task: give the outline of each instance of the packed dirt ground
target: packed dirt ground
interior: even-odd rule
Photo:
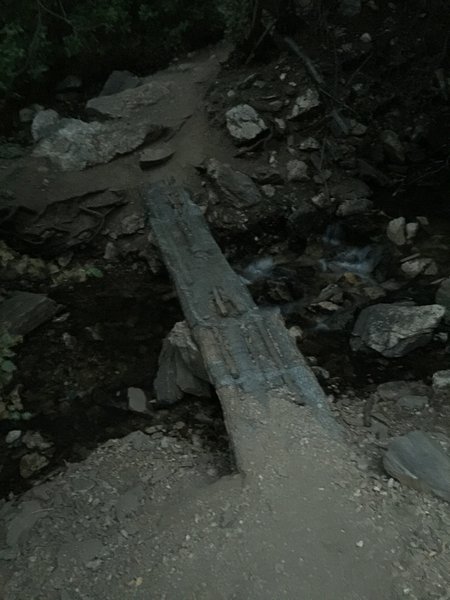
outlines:
[[[449,599],[450,483],[450,375],[449,366],[450,254],[448,201],[450,134],[448,18],[431,3],[419,10],[404,2],[342,2],[341,11],[325,13],[313,24],[304,16],[297,29],[266,38],[244,67],[224,44],[182,58],[163,71],[145,77],[117,71],[86,105],[87,87],[73,78],[48,98],[44,111],[26,105],[0,148],[1,316],[14,319],[15,331],[2,331],[0,425],[2,533],[0,591],[5,599],[200,598],[295,598],[305,572],[313,576],[301,597]],[[140,187],[168,177],[190,188],[224,254],[264,310],[278,310],[325,391],[351,449],[345,458],[333,440],[325,441],[308,415],[300,435],[311,440],[310,449],[291,443],[300,460],[318,460],[317,481],[304,475],[304,486],[331,489],[325,501],[299,501],[296,506],[277,497],[274,473],[264,474],[273,485],[261,495],[258,487],[244,487],[236,472],[217,396],[201,398],[185,393],[175,403],[159,402],[153,389],[163,340],[183,315],[148,226],[139,194]],[[417,451],[426,436],[441,450],[440,463],[430,467],[419,451],[408,465],[413,473],[399,473],[384,459],[394,440],[413,432]],[[324,549],[301,519],[302,509],[318,529],[322,510],[339,505],[333,526],[348,530]],[[299,564],[269,563],[290,536],[289,522],[312,550],[293,545]],[[372,560],[374,577],[343,583],[340,572],[349,564],[358,565],[365,575]],[[294,441],[292,409],[281,410],[274,430]],[[289,469],[283,474],[283,448],[277,477],[293,477]],[[32,299],[18,296],[20,291],[40,295]],[[265,592],[265,572],[274,575]],[[322,576],[324,588],[314,587]]]

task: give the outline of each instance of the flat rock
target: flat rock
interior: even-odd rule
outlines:
[[[242,144],[252,142],[258,138],[268,130],[267,125],[254,108],[247,104],[241,104],[229,109],[226,113],[226,122],[227,128],[230,134],[237,143]]]
[[[108,163],[116,157],[131,152],[147,142],[157,140],[162,135],[162,128],[144,120],[136,123],[118,122],[109,123],[87,122],[75,119],[63,119],[60,126],[48,136],[41,140],[34,151],[34,155],[48,158],[53,164],[63,171],[79,171],[91,166]]]
[[[389,240],[398,246],[403,246],[406,242],[406,222],[404,217],[398,217],[398,218],[391,220],[388,224],[386,231],[387,236]]]
[[[163,342],[163,346],[159,359],[159,367],[154,386],[158,401],[162,404],[172,404],[181,399],[185,393],[201,397],[209,397],[211,392],[209,380],[204,365],[202,355],[193,338],[186,322],[182,321],[176,324]]]
[[[170,145],[166,144],[160,144],[146,148],[141,152],[139,160],[142,169],[148,169],[152,167],[163,163],[170,159],[174,154],[174,149]]]
[[[315,88],[308,88],[303,94],[297,97],[295,101],[290,114],[288,118],[292,120],[298,118],[307,113],[313,109],[317,108],[320,104],[320,98],[318,90]]]
[[[435,299],[437,304],[439,304],[445,308],[445,320],[450,322],[450,277],[442,281],[436,293]]]
[[[86,105],[86,110],[89,115],[108,119],[129,118],[136,111],[143,108],[154,106],[170,96],[171,92],[170,84],[153,81],[143,85],[114,94],[110,95],[103,95],[89,100]]]
[[[353,330],[353,338],[351,342],[353,350],[360,350],[366,347],[372,349],[389,358],[401,357],[418,348],[425,345],[431,340],[434,330],[439,324],[446,310],[440,305],[410,306],[398,304],[378,304],[366,308],[361,311]]]
[[[391,440],[383,459],[384,466],[387,472],[402,483],[417,490],[429,492],[444,500],[450,502],[450,458],[447,451],[431,435],[421,431],[412,431],[405,435],[396,437]]]
[[[239,171],[234,170],[228,165],[220,162],[214,159],[209,159],[206,164],[206,169],[208,177],[217,185],[226,202],[235,208],[239,209],[254,206],[263,200],[262,194],[252,179],[247,175]]]
[[[125,70],[122,71],[118,70],[114,70],[106,81],[100,93],[100,96],[107,96],[119,93],[129,89],[134,89],[143,83],[140,78],[129,71]]]
[[[58,304],[46,296],[41,294],[20,291],[15,293],[0,304],[0,321],[7,331],[13,335],[25,335],[35,329],[55,315],[58,309]]]

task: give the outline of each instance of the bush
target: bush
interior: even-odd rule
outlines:
[[[211,0],[144,0],[140,2],[135,0],[2,0],[3,9],[0,15],[0,93],[7,94],[20,85],[41,79],[44,74],[67,64],[82,71],[123,66],[146,69],[155,68],[178,52],[205,44],[219,37],[223,30],[223,16],[218,7],[218,3]]]

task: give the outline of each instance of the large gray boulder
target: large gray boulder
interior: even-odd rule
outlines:
[[[257,139],[268,130],[267,126],[264,121],[255,110],[254,108],[247,104],[242,104],[234,107],[226,112],[226,122],[228,131],[237,144],[242,144],[249,143]]]
[[[59,126],[54,125],[48,136],[41,139],[34,151],[34,155],[48,158],[55,166],[64,171],[78,171],[94,165],[108,163],[116,157],[131,152],[145,143],[159,138],[162,133],[162,128],[144,120],[134,123],[121,122],[113,123],[101,123],[95,122],[89,123],[76,119],[61,119]]]
[[[92,99],[87,102],[86,108],[89,115],[106,119],[128,118],[137,110],[156,105],[166,99],[171,93],[171,87],[169,83],[163,83],[155,81],[149,83],[111,95],[103,95]]]
[[[433,332],[439,324],[445,313],[445,309],[441,305],[410,306],[399,304],[378,304],[366,308],[361,312],[354,327],[351,345],[354,350],[359,350],[365,348],[370,348],[389,358],[400,357],[426,344],[431,340]]]
[[[386,453],[383,459],[384,467],[389,474],[404,484],[417,490],[430,492],[442,499],[450,502],[450,457],[448,453],[449,440],[441,437],[441,443],[433,436],[421,431],[412,431],[405,435],[395,437],[390,442]]]

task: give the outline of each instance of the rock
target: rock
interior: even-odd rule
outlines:
[[[166,144],[160,144],[146,148],[141,152],[139,160],[142,169],[147,169],[152,167],[163,163],[170,159],[174,154],[174,149],[170,145]]]
[[[256,185],[250,177],[242,172],[233,170],[229,165],[220,162],[214,159],[209,159],[206,164],[206,171],[208,176],[218,187],[225,201],[232,206],[239,209],[251,207],[259,203],[263,200],[262,194]]]
[[[384,130],[381,135],[381,140],[387,158],[392,162],[398,164],[403,164],[405,161],[405,151],[403,145],[400,140],[396,132],[389,130]]]
[[[408,241],[409,241],[413,240],[416,236],[418,232],[419,228],[419,223],[417,222],[411,222],[406,224],[406,237]]]
[[[393,438],[390,442],[383,459],[384,467],[390,475],[404,484],[417,490],[429,492],[444,500],[450,502],[450,456],[431,435],[421,431],[413,431],[404,435]]]
[[[145,227],[145,222],[143,214],[133,213],[123,218],[121,222],[121,231],[123,235],[132,235],[140,231],[142,231]]]
[[[301,95],[297,97],[295,101],[290,114],[288,118],[292,120],[296,119],[305,114],[316,108],[320,105],[320,99],[318,90],[314,88],[309,88]]]
[[[368,44],[372,42],[372,37],[369,32],[364,32],[360,37],[361,42]]]
[[[377,394],[381,401],[394,402],[401,405],[405,403],[405,399],[411,398],[420,399],[420,402],[424,405],[428,404],[431,394],[431,390],[427,385],[419,381],[408,381],[401,380],[382,383],[377,388]]]
[[[170,85],[153,81],[143,85],[110,95],[103,95],[92,99],[87,102],[86,107],[87,113],[91,116],[100,117],[108,119],[125,119],[131,117],[134,113],[140,109],[148,108],[160,103],[172,94]]]
[[[316,208],[316,206],[311,202],[305,199],[299,199],[296,210],[288,217],[288,225],[290,237],[294,240],[306,240],[309,236],[318,232],[322,229],[326,219],[325,211]]]
[[[437,304],[439,304],[445,308],[445,320],[450,322],[450,277],[442,281],[437,291],[435,299]]]
[[[367,198],[349,198],[345,200],[339,206],[336,213],[339,216],[345,217],[354,215],[363,214],[369,211],[373,206],[373,202]]]
[[[201,353],[192,337],[187,323],[183,321],[176,324],[163,342],[163,346],[159,359],[159,366],[154,385],[158,401],[163,404],[172,404],[181,399],[185,393],[201,397],[210,397],[210,385]]]
[[[308,170],[308,165],[304,162],[300,160],[292,160],[287,163],[287,181],[304,181],[309,179]]]
[[[22,431],[20,430],[12,430],[7,433],[7,434],[5,438],[5,442],[9,445],[13,444],[20,439],[22,435]]]
[[[145,393],[142,389],[133,387],[129,387],[127,391],[128,405],[129,410],[133,412],[142,413],[148,413],[147,402],[147,398]]]
[[[362,4],[361,0],[340,0],[339,7],[339,12],[345,17],[351,18],[359,15],[362,9]]]
[[[20,460],[19,469],[21,477],[26,479],[30,477],[47,466],[49,462],[47,458],[36,452],[24,455]]]
[[[368,347],[389,358],[401,357],[414,350],[427,344],[432,338],[433,332],[439,324],[446,310],[440,305],[408,306],[400,304],[378,304],[366,308],[361,311],[353,330],[353,339],[351,343],[353,350],[359,350]]]
[[[372,196],[372,191],[366,183],[358,179],[349,178],[334,184],[330,185],[330,193],[335,197],[337,201],[342,202],[349,200],[363,199],[366,200]]]
[[[33,153],[37,156],[47,157],[54,165],[64,171],[79,171],[88,167],[109,162],[118,156],[129,153],[147,142],[154,141],[162,135],[162,128],[144,120],[136,123],[123,122],[111,123],[86,122],[75,119],[61,119],[60,126],[55,125],[56,130],[40,141]]]
[[[26,335],[54,316],[59,308],[58,304],[44,295],[27,292],[14,292],[8,299],[3,301],[0,305],[0,322],[5,329],[12,335]]]
[[[116,261],[119,255],[119,252],[117,248],[113,242],[110,241],[106,243],[103,257],[104,259],[110,261]]]
[[[70,75],[66,77],[57,85],[56,90],[58,92],[64,92],[68,91],[79,90],[83,85],[81,78],[74,75]]]
[[[405,217],[398,217],[398,218],[391,220],[388,224],[386,232],[388,239],[392,242],[398,246],[403,246],[406,242]]]
[[[44,110],[37,112],[32,122],[31,131],[33,139],[36,142],[46,137],[56,130],[60,121],[59,114],[55,111],[50,109],[48,110]]]
[[[127,70],[121,71],[116,70],[111,73],[104,85],[100,93],[100,96],[106,96],[119,93],[129,89],[133,89],[142,84],[141,79]]]
[[[418,258],[405,261],[401,264],[401,270],[408,278],[412,278],[416,277],[421,274],[428,275],[436,275],[438,271],[437,266],[434,260],[430,258]]]
[[[46,442],[43,438],[40,432],[27,431],[24,435],[22,439],[23,442],[26,447],[31,450],[46,450],[54,445],[50,442]]]
[[[267,184],[262,186],[261,185],[261,190],[264,194],[266,197],[270,198],[274,197],[276,193],[276,189],[273,185]]]
[[[368,127],[363,124],[356,121],[352,119],[350,122],[350,131],[351,135],[357,136],[359,137],[365,135],[367,131]]]
[[[446,393],[450,392],[450,370],[442,370],[434,373],[432,379],[432,386],[435,393]]]
[[[255,110],[254,108],[247,104],[241,104],[229,109],[226,113],[226,120],[227,128],[230,134],[237,143],[242,144],[252,142],[258,138],[268,130],[267,126],[264,121]]]

